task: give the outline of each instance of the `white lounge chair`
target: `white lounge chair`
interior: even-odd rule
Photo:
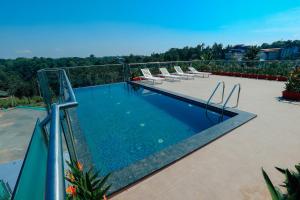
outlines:
[[[142,75],[143,73],[143,78],[147,80],[153,81],[153,84],[158,83],[163,83],[161,82],[165,79],[164,78],[156,77],[153,76],[148,68],[143,68],[145,69],[141,69]]]
[[[174,68],[176,72],[177,75],[183,76],[187,78],[187,79],[192,78],[190,79],[194,79],[194,77],[196,75],[185,73],[184,73],[180,66],[174,66]]]
[[[206,72],[202,72],[198,71],[193,67],[188,67],[188,69],[189,69],[191,74],[200,75],[204,78],[207,77],[208,78],[210,74],[211,76],[211,73]]]
[[[161,76],[165,77],[163,78],[169,79],[173,81],[180,81],[181,79],[181,77],[179,76],[170,74],[166,68],[164,67],[160,68],[159,69],[161,73]]]

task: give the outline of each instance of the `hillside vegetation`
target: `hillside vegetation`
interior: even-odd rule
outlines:
[[[23,97],[30,97],[38,95],[37,71],[44,68],[55,68],[80,66],[93,65],[110,64],[119,62],[117,57],[96,57],[92,55],[85,58],[73,57],[52,59],[54,58],[45,58],[41,57],[9,59],[0,59],[0,90],[7,92],[10,96]],[[228,46],[224,47],[222,44],[215,44],[208,46],[201,44],[195,47],[173,48],[163,53],[154,53],[149,56],[143,56],[135,55],[123,56],[124,62],[127,63],[141,62],[162,61],[195,60],[193,59],[206,60],[217,60],[225,58],[225,54],[233,46]],[[270,48],[274,47],[279,48],[299,46],[300,48],[300,40],[295,41],[278,41],[271,44],[263,44],[260,46],[252,46],[246,54],[244,59],[247,60],[255,59],[258,51],[262,48]],[[80,74],[75,74],[79,76],[80,78]]]

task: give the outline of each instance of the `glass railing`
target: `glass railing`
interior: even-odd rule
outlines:
[[[18,179],[17,183],[14,190],[12,199],[29,199],[34,200],[47,199],[52,200],[61,199],[65,199],[64,159],[63,146],[63,139],[65,141],[69,155],[71,161],[77,162],[77,156],[74,144],[73,132],[68,109],[75,107],[78,105],[72,88],[66,73],[63,69],[53,69],[49,70],[42,70],[38,72],[40,88],[47,108],[48,116],[41,122],[38,120],[29,145]],[[56,89],[51,89],[47,72],[57,76],[56,83],[52,84],[59,87]]]
[[[7,200],[11,199],[11,192],[12,194],[10,187],[8,183],[3,181],[4,180],[0,180],[0,199],[3,200]]]
[[[188,71],[188,67],[192,66],[200,71],[204,71],[211,72],[216,74],[225,75],[225,73],[250,74],[257,78],[257,75],[271,75],[287,77],[292,70],[298,65],[300,65],[300,60],[262,61],[255,60],[247,61],[224,60],[193,60],[189,61],[175,61],[157,62],[137,63],[115,64],[96,65],[86,66],[81,66],[64,68],[68,77],[74,88],[81,87],[98,85],[127,81],[134,77],[142,76],[140,68],[149,68],[151,72],[154,75],[160,74],[159,67],[166,67],[170,73],[175,72],[174,67],[175,65],[179,65],[184,71]],[[48,86],[44,90],[48,92],[44,95],[49,101],[56,102],[56,99],[59,94],[59,74],[57,70],[48,70],[46,80],[44,81]],[[40,86],[44,87],[42,83]]]
[[[13,194],[13,199],[18,200],[28,199],[35,200],[40,200],[44,198],[45,194],[46,174],[47,162],[48,146],[47,141],[47,137],[40,126],[40,122],[41,121],[37,120],[31,140],[28,147],[16,185]]]
[[[64,68],[74,88],[81,87],[96,85],[100,85],[105,84],[119,82],[125,81],[126,68],[124,67],[127,65],[119,64],[108,64],[104,65],[98,65],[84,66],[72,67]]]

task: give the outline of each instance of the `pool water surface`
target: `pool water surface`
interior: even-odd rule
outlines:
[[[75,94],[79,105],[77,111],[80,124],[91,152],[93,161],[97,168],[104,174],[119,170],[148,157],[149,156],[196,134],[217,124],[220,123],[220,114],[212,111],[206,112],[205,108],[156,92],[140,87],[134,87],[130,84],[126,83],[113,84],[75,89]],[[224,116],[223,121],[231,117]]]

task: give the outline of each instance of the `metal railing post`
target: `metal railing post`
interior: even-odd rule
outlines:
[[[53,104],[51,107],[51,118],[50,127],[49,144],[48,151],[46,179],[46,185],[45,200],[61,200],[65,199],[65,190],[64,192],[65,186],[64,175],[63,158],[62,141],[62,137],[60,132],[59,105]]]

